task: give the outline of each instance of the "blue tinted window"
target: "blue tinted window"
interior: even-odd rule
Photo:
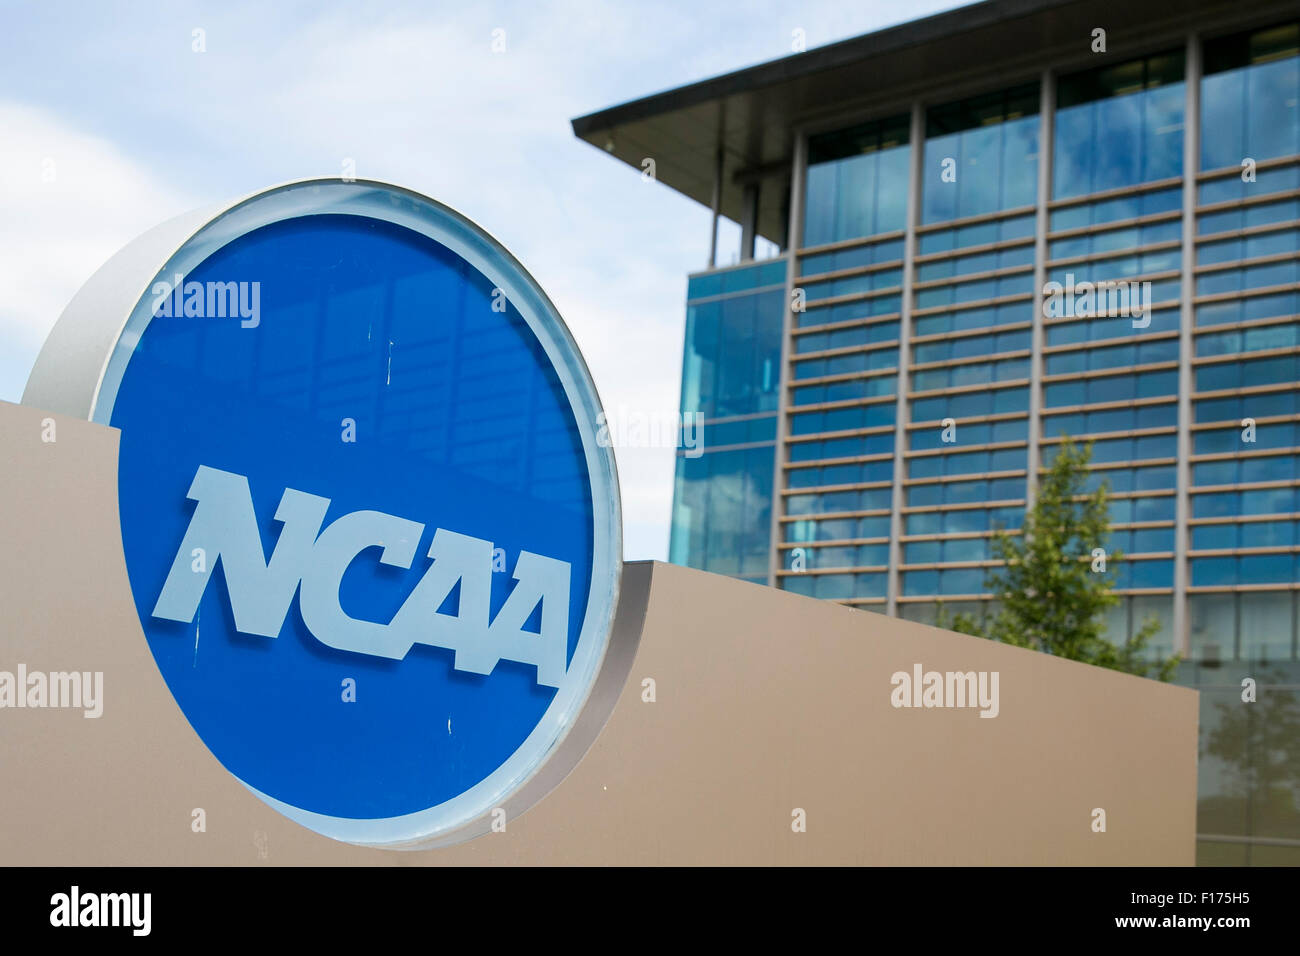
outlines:
[[[681,410],[700,414],[707,418],[723,417],[775,410],[779,377],[780,347],[783,319],[783,290],[744,294],[688,305],[683,362]]]
[[[766,578],[769,549],[767,525],[770,519],[775,458],[775,416],[754,414],[775,411],[779,381],[786,263],[783,259],[694,277],[690,284],[690,295],[720,297],[688,303],[680,410],[705,418],[697,437],[703,439],[704,455],[677,458],[669,552],[673,562],[755,580]],[[759,446],[720,451],[707,449],[754,443]],[[747,416],[736,421],[711,422],[707,419]]]
[[[925,232],[919,237],[918,250],[921,255],[952,251],[972,246],[998,242],[1006,242],[1033,236],[1036,228],[1035,215],[1030,214],[996,221]]]
[[[909,542],[904,547],[904,562],[910,564],[933,564],[941,561],[943,543],[939,541],[926,541],[924,542]]]
[[[939,572],[934,570],[925,571],[908,571],[901,576],[904,593],[909,594],[934,594],[939,592]]]
[[[930,223],[972,216],[1033,204],[1036,199],[1038,122],[1038,86],[1033,84],[931,108],[927,114],[927,137],[923,178],[923,222]]]
[[[808,246],[904,229],[909,170],[908,117],[901,116],[888,120],[864,124],[843,131],[811,137],[809,141],[809,164],[806,183],[803,245]]]
[[[1237,581],[1237,562],[1235,557],[1214,557],[1212,558],[1199,558],[1191,561],[1191,577],[1193,586],[1216,586],[1235,585]]]
[[[932,534],[941,532],[941,515],[936,512],[923,512],[905,516],[905,533],[911,535]]]
[[[1300,25],[1294,24],[1207,41],[1204,47],[1205,74],[1201,89],[1201,128],[1215,133],[1201,138],[1201,167],[1207,169],[1239,165],[1246,155],[1258,160],[1300,153],[1300,58]]]
[[[1058,85],[1054,158],[1054,198],[1066,198],[1181,175],[1183,120],[1183,54],[1179,51],[1062,77]]]
[[[1290,547],[1296,544],[1298,523],[1283,521],[1259,521],[1239,524],[1239,546],[1245,548],[1276,547]]]
[[[708,422],[688,420],[679,433],[679,447],[686,448],[692,439],[700,443],[707,449],[722,446],[775,440],[776,416],[764,416],[733,421]]]
[[[671,562],[734,576],[764,576],[767,572],[775,447],[767,445],[753,448],[707,453],[695,458],[678,457],[674,495],[670,545]]]
[[[1234,524],[1199,525],[1192,528],[1192,540],[1191,545],[1193,550],[1229,549],[1238,547],[1238,537],[1237,533],[1238,525]]]
[[[940,589],[943,594],[977,594],[984,592],[984,581],[986,572],[980,568],[969,569],[965,568],[957,569],[950,568],[940,572]]]
[[[1299,377],[1296,356],[1286,355],[1248,361],[1225,362],[1202,366],[1196,370],[1196,387],[1198,391],[1209,391],[1247,386],[1272,384],[1294,381]]]

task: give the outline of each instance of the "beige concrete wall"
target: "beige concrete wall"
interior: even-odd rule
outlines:
[[[625,686],[589,752],[555,790],[499,832],[442,850],[411,852],[370,850],[334,843],[280,817],[227,774],[188,727],[153,662],[133,607],[121,550],[116,507],[117,431],[0,402],[0,669],[104,671],[105,714],[93,721],[72,710],[0,709],[0,864],[717,864],[1193,864],[1198,700],[1195,692],[669,565],[632,564],[626,569],[624,627],[634,627],[642,601],[646,619]],[[999,671],[1000,714],[988,720],[972,709],[893,708],[890,675],[919,663],[927,670]],[[206,810],[207,833],[191,832],[191,811]],[[57,419],[57,442],[40,440],[44,418]],[[792,809],[806,811],[807,832],[791,832]],[[1093,808],[1106,810],[1107,832],[1092,831]],[[655,680],[656,702],[642,701],[644,678]]]

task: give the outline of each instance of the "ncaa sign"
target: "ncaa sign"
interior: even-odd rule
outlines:
[[[38,357],[23,403],[82,416],[120,430],[118,499],[125,566],[145,639],[175,703],[216,760],[258,797],[301,825],[340,841],[395,848],[433,847],[483,833],[502,812],[518,813],[562,778],[588,744],[571,733],[598,684],[611,678],[607,657],[621,571],[620,510],[612,449],[596,439],[601,405],[575,343],[552,303],[518,262],[485,232],[446,206],[410,191],[370,181],[314,180],[283,186],[161,225],[109,260],[70,304]]]

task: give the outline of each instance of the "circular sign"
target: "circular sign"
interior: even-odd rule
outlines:
[[[612,449],[596,439],[600,402],[576,346],[553,305],[519,263],[480,228],[440,203],[388,185],[335,180],[306,182],[267,190],[224,210],[182,241],[135,302],[103,370],[91,418],[120,429],[119,507],[127,571],[143,630],[165,682],[191,726],[217,759],[250,790],[293,820],[338,840],[381,846],[434,844],[494,810],[528,781],[572,725],[593,685],[608,643],[620,572],[620,516]]]

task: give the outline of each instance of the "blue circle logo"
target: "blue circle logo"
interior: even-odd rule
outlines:
[[[530,779],[572,724],[588,695],[608,642],[620,571],[618,495],[611,450],[595,439],[600,403],[576,347],[551,303],[514,259],[471,222],[429,199],[381,184],[316,181],[268,190],[231,207],[192,235],[169,259],[129,317],[105,370],[92,417],[120,429],[119,499],[124,554],[133,595],[151,652],[180,709],[211,752],[242,783],[290,818],[332,838],[374,845],[419,845],[440,840],[495,808]]]

